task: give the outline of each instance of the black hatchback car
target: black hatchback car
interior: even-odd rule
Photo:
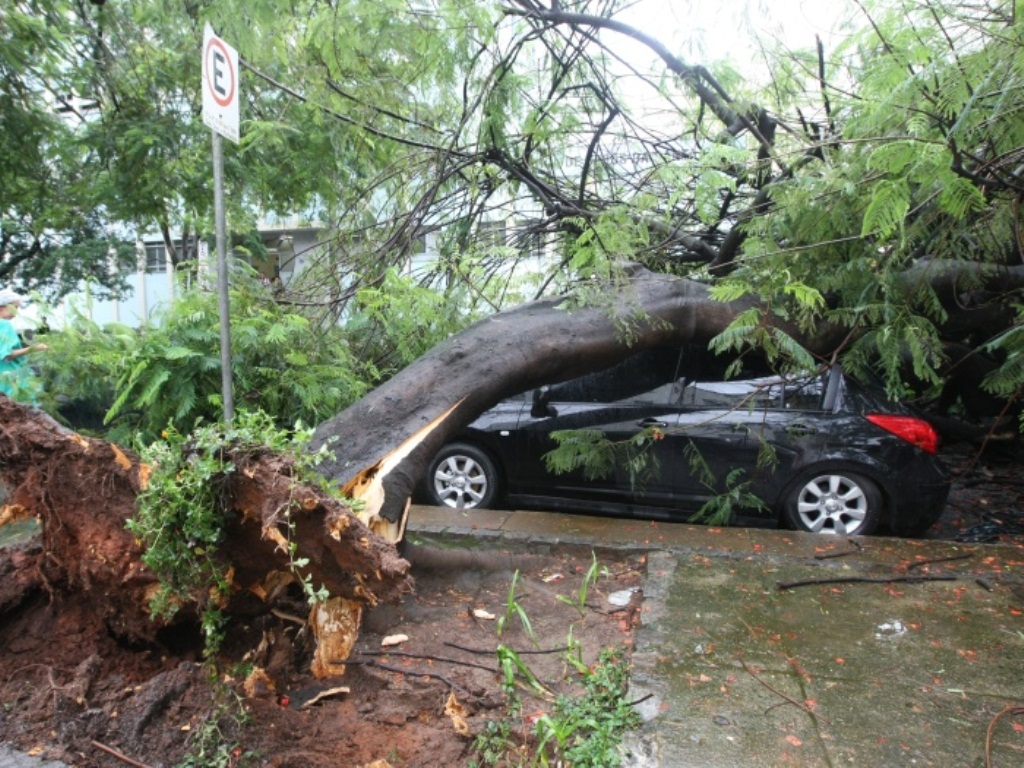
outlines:
[[[931,425],[873,389],[856,384],[837,367],[798,377],[762,376],[724,379],[721,365],[707,366],[701,354],[678,349],[645,350],[610,369],[505,400],[474,421],[453,441],[443,447],[429,465],[422,489],[431,504],[467,509],[499,505],[660,518],[685,521],[742,479],[743,499],[760,501],[736,512],[739,519],[755,518],[804,531],[848,535],[870,534],[880,527],[899,536],[920,535],[941,516],[949,491],[949,478],[936,456],[938,437]],[[578,469],[559,474],[548,470],[544,456],[557,447],[551,433],[575,430],[599,431],[610,443],[627,441],[643,430],[649,437],[647,462],[657,470],[638,483],[635,468],[620,463],[599,478]]]

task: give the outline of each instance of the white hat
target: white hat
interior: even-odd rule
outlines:
[[[16,303],[20,303],[24,301],[24,297],[18,294],[13,290],[9,288],[0,289],[0,306],[5,306]]]

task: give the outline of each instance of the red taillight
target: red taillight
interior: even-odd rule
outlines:
[[[931,454],[937,453],[939,439],[936,430],[926,421],[916,417],[876,414],[869,414],[865,417],[871,422],[885,430]]]

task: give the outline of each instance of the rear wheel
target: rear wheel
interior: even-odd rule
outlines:
[[[430,464],[426,478],[426,493],[433,505],[467,509],[491,507],[497,496],[498,478],[495,465],[485,453],[474,446],[463,443],[454,443],[444,447]]]
[[[882,513],[882,498],[877,486],[871,481],[859,475],[843,470],[819,472],[807,475],[793,484],[784,497],[782,518],[791,528],[814,533],[841,535],[868,535],[878,527]]]

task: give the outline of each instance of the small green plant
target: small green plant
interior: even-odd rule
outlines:
[[[504,719],[497,721],[488,721],[482,731],[475,737],[473,747],[480,762],[472,759],[469,764],[470,768],[479,768],[479,766],[516,765],[525,765],[524,747],[515,737],[509,719]]]
[[[582,581],[577,593],[571,597],[560,595],[556,598],[560,601],[575,608],[582,618],[586,616],[587,600],[589,592],[596,584],[601,572],[596,556],[592,551],[592,562]]]
[[[207,656],[216,652],[223,639],[223,617],[220,608],[230,591],[228,565],[218,555],[227,518],[221,502],[224,483],[236,469],[232,459],[250,452],[274,452],[291,458],[295,482],[315,483],[328,490],[313,468],[327,453],[305,451],[312,431],[300,428],[290,432],[278,429],[266,413],[241,411],[231,426],[205,425],[184,436],[171,427],[164,431],[163,438],[144,449],[142,459],[153,467],[148,486],[137,498],[138,512],[127,523],[127,529],[137,537],[144,550],[141,560],[158,578],[161,586],[149,606],[154,617],[171,618],[183,605],[195,603],[199,609]],[[326,597],[324,589],[315,589],[308,574],[301,573],[308,561],[298,557],[294,544],[290,543],[288,554],[291,569],[300,580],[311,603]],[[288,509],[283,512],[290,539],[293,527]]]
[[[530,639],[536,641],[535,635],[528,614],[518,601],[517,594],[517,587],[520,573],[517,569],[513,575],[506,601],[506,613],[499,617],[496,624],[497,634],[500,636],[513,616],[517,616]]]
[[[540,680],[516,651],[502,643],[497,647],[497,657],[502,673],[501,684],[505,702],[505,714],[500,720],[488,722],[474,740],[475,759],[469,763],[470,767],[493,766],[543,768],[558,766],[581,768],[618,768],[623,758],[618,748],[625,733],[641,724],[640,714],[626,701],[629,671],[626,649],[622,647],[603,648],[592,667],[583,662],[582,644],[575,638],[570,624],[565,654],[567,676],[570,668],[581,678],[584,690],[581,695],[554,697],[553,692]],[[588,592],[596,584],[602,570],[592,552],[592,563],[576,596],[558,599],[584,614]],[[550,711],[534,719],[523,716],[523,697],[526,693],[547,701]],[[515,614],[529,622],[515,596],[519,575],[518,571],[513,575],[505,621]]]
[[[569,633],[567,639],[567,644],[565,652],[565,659],[568,665],[572,667],[577,673],[585,675],[589,672],[589,667],[583,662],[583,651],[582,644],[574,635],[572,626],[570,625]]]
[[[540,681],[518,653],[506,645],[499,645],[496,652],[497,657],[503,673],[503,680],[502,687],[507,696],[513,693],[520,679],[525,680],[526,684],[534,693],[546,696],[551,694],[550,690]]]
[[[225,686],[218,684],[214,696],[213,707],[199,728],[192,733],[187,753],[179,762],[175,763],[174,768],[241,768],[258,765],[258,755],[253,751],[243,749],[229,732],[237,730],[249,722],[250,718],[242,700]]]
[[[585,695],[574,697],[558,697],[551,714],[541,716],[536,723],[537,751],[533,765],[543,766],[566,765],[594,768],[616,768],[621,765],[622,757],[618,748],[624,734],[640,725],[640,715],[626,700],[629,671],[624,648],[603,648],[592,671],[584,676]]]

